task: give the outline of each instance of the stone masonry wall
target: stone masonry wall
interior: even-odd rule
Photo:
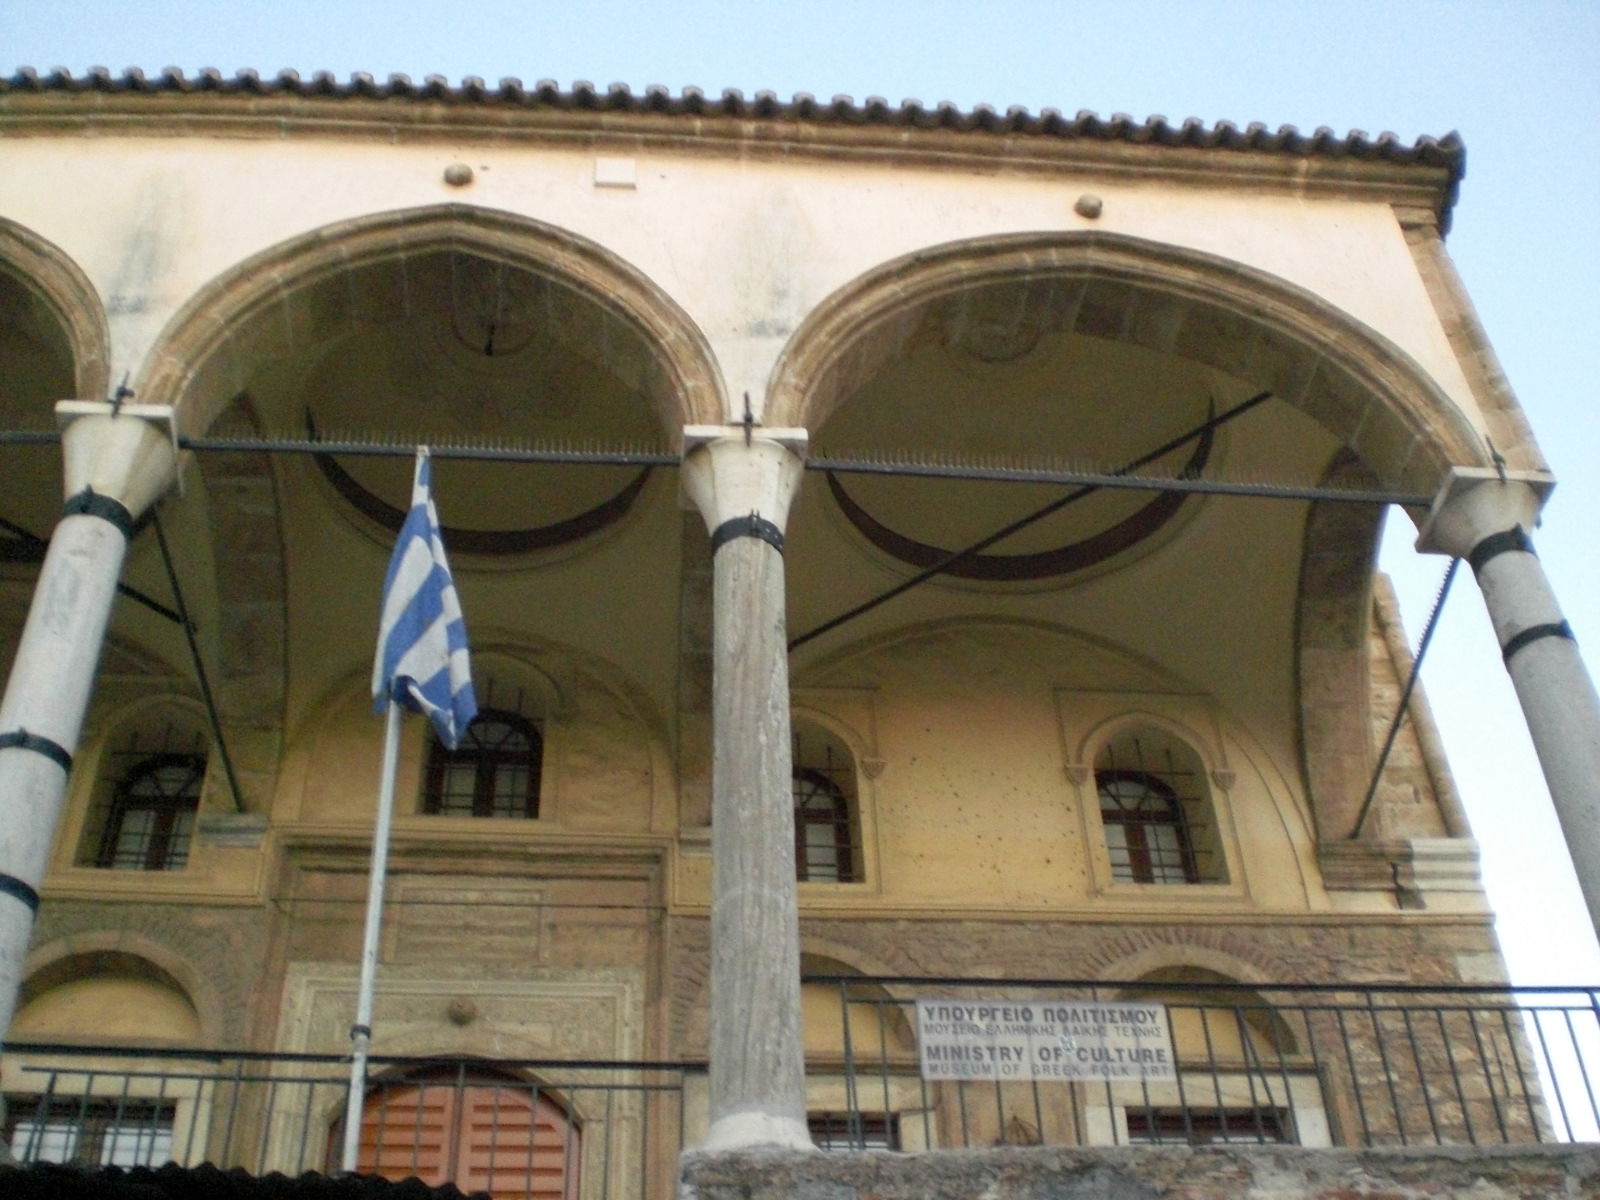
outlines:
[[[801,921],[802,950],[867,974],[988,978],[1131,979],[1162,966],[1193,965],[1249,983],[1332,983],[1360,987],[1366,984],[1483,982],[1471,972],[1499,959],[1492,930],[1486,921],[1368,923],[1332,918],[1324,922],[1241,922],[1233,925],[1069,920],[833,920],[806,918]],[[677,918],[670,923],[670,1001],[674,1052],[691,1058],[703,1054],[709,951],[704,920]]]
[[[1266,1147],[1140,1148],[1089,1150],[1018,1148],[905,1155],[880,1152],[812,1154],[790,1152],[690,1153],[682,1158],[679,1200],[1444,1200],[1591,1200],[1600,1195],[1600,1145],[1550,1145],[1480,1149],[1467,1147],[1357,1151]]]

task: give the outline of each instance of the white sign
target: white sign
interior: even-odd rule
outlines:
[[[1175,1062],[1166,1005],[1145,1002],[1025,1001],[999,999],[940,999],[917,999],[916,1006],[922,1077],[929,1079],[968,1080],[1175,1080]]]

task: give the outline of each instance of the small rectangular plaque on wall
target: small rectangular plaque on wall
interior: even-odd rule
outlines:
[[[1021,1081],[1046,1080],[1173,1080],[1177,1075],[1167,1007],[1162,1004],[1137,1001],[1110,1002],[924,998],[915,1001],[922,1076],[928,1079]]]

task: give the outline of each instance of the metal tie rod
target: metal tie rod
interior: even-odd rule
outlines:
[[[807,458],[805,469],[837,473],[993,482],[1009,482],[1139,491],[1415,507],[1431,504],[1430,494],[1383,490],[1336,488],[1307,484],[1190,478],[1050,467],[990,466],[827,457]],[[434,458],[531,464],[677,467],[682,455],[668,451],[635,449],[567,449],[463,444],[452,446],[429,442]],[[389,443],[363,440],[287,439],[179,435],[179,448],[192,451],[269,453],[412,458],[416,443]],[[54,444],[60,436],[50,431],[0,430],[0,444]]]

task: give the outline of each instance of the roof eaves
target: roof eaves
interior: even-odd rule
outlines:
[[[676,96],[659,84],[637,92],[617,82],[602,91],[589,81],[577,81],[567,90],[547,79],[527,88],[519,78],[502,78],[495,87],[472,75],[453,88],[445,77],[431,73],[418,84],[405,74],[393,74],[381,83],[368,73],[354,73],[344,83],[324,70],[305,78],[289,69],[268,78],[246,68],[229,77],[210,67],[189,75],[172,66],[151,77],[133,67],[116,76],[101,66],[77,77],[62,67],[42,73],[27,67],[0,81],[0,97],[9,92],[196,93],[419,100],[454,105],[492,105],[602,112],[628,112],[835,124],[893,126],[1199,149],[1217,149],[1443,168],[1448,174],[1440,216],[1446,226],[1465,171],[1465,146],[1456,131],[1407,143],[1388,131],[1374,138],[1359,130],[1341,136],[1325,126],[1306,135],[1290,124],[1271,129],[1260,122],[1241,127],[1225,120],[1210,125],[1191,117],[1175,125],[1160,115],[1138,121],[1124,113],[1105,118],[1084,110],[1069,118],[1051,107],[1035,114],[1020,106],[1001,113],[986,104],[965,111],[946,101],[931,107],[913,98],[894,105],[876,95],[859,104],[842,94],[825,103],[804,92],[785,101],[769,90],[748,99],[734,88],[713,99],[697,88],[685,87]]]

